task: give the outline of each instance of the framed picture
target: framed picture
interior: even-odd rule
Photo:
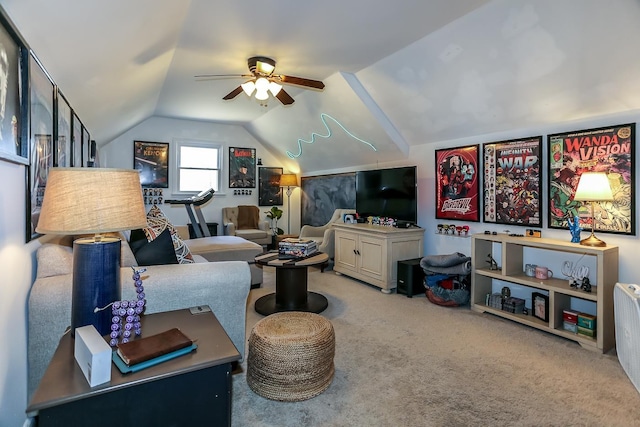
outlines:
[[[82,163],[85,168],[90,166],[90,135],[87,129],[83,124],[82,131]]]
[[[29,87],[28,69],[30,55],[25,43],[7,17],[0,10],[0,159],[25,165],[29,165],[29,124],[28,91],[23,89]]]
[[[259,206],[281,206],[283,203],[283,192],[281,187],[279,186],[280,178],[283,173],[283,168],[271,167],[259,167],[259,184],[258,188],[259,192]]]
[[[532,292],[532,308],[533,316],[548,323],[549,317],[549,300],[548,296],[537,292]]]
[[[141,187],[146,188],[168,188],[169,178],[168,174],[169,156],[169,143],[140,141],[134,141],[134,169],[140,172]]]
[[[541,206],[541,178],[542,136],[525,138],[483,144],[483,187],[484,191],[483,222],[491,223],[540,227],[542,223]]]
[[[355,172],[348,173],[323,175],[305,177],[301,177],[301,224],[307,224],[315,226],[320,226],[328,223],[336,209],[356,209]]]
[[[436,218],[441,219],[480,222],[480,216],[478,168],[479,144],[449,149],[435,150],[436,180]]]
[[[635,164],[635,122],[598,128],[548,135],[549,163],[549,228],[568,229],[568,220],[578,216],[580,228],[591,230],[593,221],[594,231],[635,235],[635,193],[634,188]],[[591,216],[591,202],[573,201],[581,173],[588,172],[607,172],[613,195],[615,200],[608,202],[595,202],[593,220]]]
[[[72,159],[71,159],[73,167],[82,167],[83,163],[82,154],[82,131],[83,127],[82,123],[77,115],[72,110],[71,142],[72,141],[71,145]]]
[[[247,148],[229,147],[229,188],[256,188],[256,148]]]
[[[70,167],[72,158],[71,149],[71,135],[72,113],[71,107],[66,99],[59,90],[56,97],[57,133],[56,155],[55,164],[60,167]]]
[[[46,186],[49,171],[54,165],[54,148],[53,144],[54,124],[53,118],[54,100],[54,86],[48,75],[37,60],[32,56],[30,60],[30,104],[31,120],[30,151],[31,155],[30,170],[30,195],[29,199],[31,216],[31,234],[32,238],[36,236],[36,229]]]

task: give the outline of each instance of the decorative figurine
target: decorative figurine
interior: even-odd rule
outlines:
[[[141,327],[140,316],[144,313],[146,306],[146,302],[144,290],[140,274],[146,271],[146,268],[136,269],[132,266],[133,274],[132,278],[136,288],[137,300],[127,301],[116,301],[111,304],[112,314],[112,321],[110,337],[110,346],[116,346],[120,340],[125,343],[135,336],[141,336]]]
[[[492,258],[491,254],[488,254],[488,258],[486,262],[490,264],[490,270],[498,270],[499,268],[497,263],[493,257]]]
[[[580,234],[582,229],[581,228],[579,224],[579,220],[578,216],[574,216],[573,221],[570,219],[567,220],[569,225],[569,229],[572,237],[571,240],[572,243],[580,243]]]

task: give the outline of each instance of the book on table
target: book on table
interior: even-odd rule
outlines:
[[[172,355],[180,350],[187,349],[195,345],[193,341],[177,328],[173,328],[166,331],[153,335],[132,340],[128,342],[119,344],[115,353],[118,355],[127,366],[132,366],[170,354]],[[184,354],[183,351],[176,355]]]

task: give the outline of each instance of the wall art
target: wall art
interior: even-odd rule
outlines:
[[[82,167],[83,163],[82,154],[82,131],[83,125],[76,113],[72,111],[71,141],[72,140],[71,148],[72,156],[71,162],[73,167]]]
[[[306,225],[321,226],[328,223],[336,209],[356,209],[355,172],[348,173],[301,177],[301,225]]]
[[[28,48],[16,30],[4,14],[0,12],[0,159],[26,165],[29,164],[28,92],[22,88],[28,88],[28,75],[29,57]]]
[[[134,141],[134,163],[133,167],[140,172],[140,179],[142,188],[168,188],[169,180],[169,174],[168,170],[169,160],[169,143],[160,142]]]
[[[256,188],[256,148],[247,148],[229,147],[229,188]]]
[[[283,168],[273,167],[259,167],[259,201],[258,206],[283,206],[283,192],[281,187],[279,186],[280,178],[283,173]]]
[[[54,124],[53,118],[54,100],[54,85],[46,72],[32,55],[30,62],[30,109],[31,117],[30,154],[30,175],[29,198],[31,217],[31,238],[37,235],[35,231],[39,217],[46,186],[49,171],[54,166],[54,148],[53,144]]]
[[[68,102],[61,92],[58,90],[56,98],[57,131],[56,158],[55,164],[60,167],[70,167],[72,158],[71,149],[71,133],[72,111]]]
[[[483,222],[492,223],[540,227],[542,223],[541,206],[541,178],[542,136],[524,138],[483,144],[483,181],[484,185]]]
[[[593,223],[596,231],[622,234],[635,235],[635,193],[634,189],[635,161],[634,147],[635,143],[635,123],[631,123],[548,135],[549,169],[549,228],[569,229],[568,220],[578,216],[581,228],[591,231],[591,202],[574,201],[573,197],[581,174],[588,171],[607,173],[614,197],[613,202],[595,202]]]
[[[435,151],[436,181],[436,218],[440,219],[472,221],[480,221],[479,185],[478,170],[479,144]]]

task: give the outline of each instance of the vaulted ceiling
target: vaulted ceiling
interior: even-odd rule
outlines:
[[[512,130],[519,135],[522,129],[640,109],[640,56],[636,54],[640,37],[640,5],[638,0],[562,0],[399,0],[355,0],[235,2],[220,0],[138,0],[134,1],[0,0],[1,4],[99,144],[106,143],[146,119],[155,116],[201,120],[242,125],[275,155],[295,160],[304,172],[407,159],[411,146]],[[275,72],[325,81],[323,92],[284,86],[297,102],[286,107],[271,98],[266,107],[242,94],[227,102],[221,98],[245,80],[237,77],[198,81],[195,74],[246,74],[248,56],[265,55],[278,61]]]

